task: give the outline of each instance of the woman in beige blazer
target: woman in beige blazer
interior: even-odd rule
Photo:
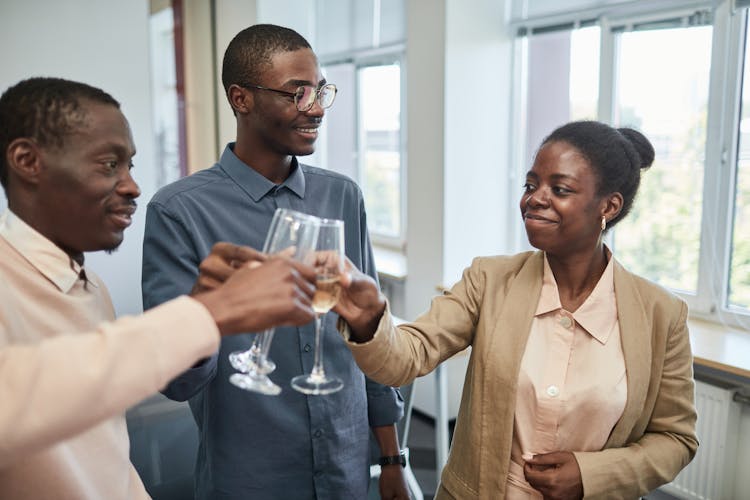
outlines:
[[[398,387],[432,371],[438,364],[467,347],[472,346],[452,447],[436,498],[479,499],[536,498],[636,498],[673,479],[690,462],[697,448],[691,355],[684,302],[662,288],[623,269],[602,241],[603,234],[629,213],[639,184],[641,170],[650,167],[655,154],[649,140],[633,129],[615,129],[599,122],[572,122],[557,129],[541,144],[519,203],[530,243],[541,251],[475,259],[454,288],[433,300],[430,309],[413,323],[395,327],[385,301],[372,280],[353,269],[336,310],[343,320],[341,328],[359,365],[371,379]],[[555,360],[555,355],[584,375],[568,373],[562,384],[537,391],[533,381],[545,367],[534,359]],[[599,340],[608,338],[579,324],[581,311],[614,315],[606,352]],[[571,339],[569,351],[559,353],[559,334]],[[540,312],[540,297],[546,297],[559,305]],[[557,405],[552,419],[542,408],[551,401]],[[528,453],[529,443],[549,443]],[[587,394],[599,394],[595,400],[586,401]]]

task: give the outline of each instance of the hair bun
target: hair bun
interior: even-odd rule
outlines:
[[[640,158],[640,168],[644,170],[649,168],[653,163],[655,156],[655,152],[652,145],[644,135],[635,129],[625,127],[621,128],[617,129],[634,147]]]

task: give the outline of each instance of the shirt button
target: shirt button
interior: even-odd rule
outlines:
[[[318,438],[322,436],[322,431],[319,429],[314,432],[314,437]]]
[[[559,322],[562,327],[567,329],[571,327],[573,323],[573,321],[567,316],[563,315],[560,319]]]
[[[547,394],[551,397],[556,397],[559,395],[560,391],[558,387],[554,385],[550,385],[546,390]]]
[[[311,346],[309,344],[305,344],[303,348],[304,352],[310,352],[311,350]]]

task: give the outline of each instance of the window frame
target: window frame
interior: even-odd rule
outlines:
[[[630,5],[626,13],[610,13],[610,17],[589,10],[569,13],[571,19],[563,20],[556,16],[516,22],[517,36],[514,51],[514,96],[513,115],[519,125],[513,132],[512,144],[517,145],[510,154],[511,164],[516,166],[510,174],[510,186],[520,185],[519,178],[528,166],[523,165],[525,115],[527,107],[526,86],[528,43],[526,33],[544,30],[544,26],[558,26],[566,31],[583,26],[583,19],[588,23],[594,14],[600,29],[600,60],[598,120],[611,124],[614,115],[615,79],[618,34],[640,24],[696,15],[696,4],[702,11],[711,13],[712,47],[708,102],[707,128],[699,260],[698,265],[698,281],[695,294],[672,290],[688,303],[690,316],[746,329],[750,328],[750,308],[744,309],[729,305],[729,283],[731,272],[732,228],[737,164],[743,69],[746,45],[745,38],[748,21],[748,10],[734,8],[728,0],[715,5],[711,2],[693,2],[688,8],[684,6],[653,12],[646,2],[641,2],[642,12]],[[513,235],[519,249],[524,248],[524,232],[520,221],[515,221]],[[513,205],[510,213],[514,213],[517,196],[509,196]]]
[[[357,182],[361,187],[364,173],[364,160],[362,134],[360,116],[361,105],[360,94],[360,70],[364,68],[395,64],[399,65],[400,89],[399,94],[400,98],[399,137],[399,231],[396,236],[376,232],[372,227],[368,227],[373,244],[393,250],[404,251],[406,240],[406,146],[405,134],[406,130],[405,111],[406,107],[405,96],[406,90],[405,67],[405,55],[403,51],[392,52],[353,58],[355,76],[356,100],[357,105],[355,112],[357,132],[356,141]]]
[[[356,175],[354,179],[360,186],[363,173],[362,162],[362,148],[360,122],[359,69],[366,67],[394,64],[398,64],[400,69],[400,119],[399,142],[400,166],[399,176],[400,230],[397,236],[382,234],[368,227],[370,238],[373,245],[400,252],[405,252],[406,243],[407,205],[407,187],[406,127],[407,123],[406,110],[406,58],[405,45],[400,43],[385,47],[341,53],[320,57],[320,67],[342,64],[349,64],[353,67],[354,79],[355,105],[354,114],[356,133],[353,154]]]

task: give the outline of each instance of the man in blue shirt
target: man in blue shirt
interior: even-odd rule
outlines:
[[[345,221],[346,254],[360,270],[376,278],[361,192],[353,181],[338,174],[298,163],[297,156],[312,154],[324,112],[332,103],[337,89],[322,78],[317,59],[306,40],[293,30],[271,25],[255,25],[242,31],[231,41],[223,59],[222,81],[237,121],[237,140],[226,147],[217,165],[176,182],[159,191],[148,205],[143,263],[143,305],[149,308],[191,290],[198,275],[198,266],[216,241],[226,241],[261,248],[275,209],[281,207]],[[288,382],[293,376],[310,372],[313,364],[314,326],[278,328],[269,355],[278,368],[269,376],[285,389],[276,398],[240,390],[227,381],[234,371],[227,360],[228,353],[249,348],[254,335],[242,335],[222,341],[220,351],[175,379],[163,392],[174,400],[188,400],[199,428],[200,442],[196,470],[196,497],[202,499],[288,498],[321,499],[366,499],[369,480],[369,426],[374,432],[384,456],[399,455],[395,424],[402,414],[402,403],[396,390],[371,382],[364,377],[335,328],[336,314],[326,314],[323,335],[326,371],[344,380],[344,390],[327,396],[306,396],[291,389]],[[409,498],[400,465],[383,466],[380,487],[383,498]]]

